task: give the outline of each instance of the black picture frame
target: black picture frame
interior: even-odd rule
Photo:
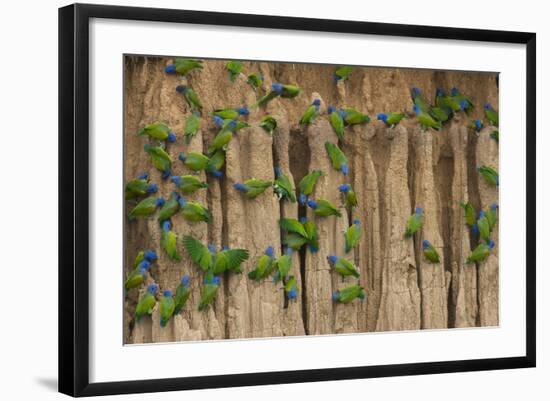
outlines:
[[[72,396],[87,396],[229,387],[412,375],[535,367],[536,361],[536,160],[536,34],[532,33],[348,21],[163,9],[81,4],[74,4],[59,9],[59,391]],[[526,200],[527,204],[526,223],[526,351],[524,356],[515,357],[388,365],[255,373],[114,382],[89,383],[89,265],[89,180],[88,118],[89,102],[89,22],[92,18],[189,23],[198,24],[377,35],[524,44],[526,48],[526,125],[527,139]]]

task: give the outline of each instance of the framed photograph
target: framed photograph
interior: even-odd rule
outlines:
[[[535,366],[535,33],[531,33],[176,10],[77,4],[59,9],[59,211],[59,391],[74,396],[85,396],[531,367]]]

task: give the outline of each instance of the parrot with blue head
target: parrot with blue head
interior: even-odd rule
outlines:
[[[256,264],[254,269],[248,273],[248,278],[254,280],[259,281],[269,276],[273,271],[275,267],[274,261],[273,248],[272,246],[268,246],[265,251],[263,255],[259,258]]]
[[[190,59],[180,58],[176,58],[173,64],[171,64],[165,67],[165,72],[170,74],[177,73],[185,76],[190,72],[195,69],[199,70],[203,68],[201,60]]]
[[[307,205],[309,207],[313,210],[316,216],[323,217],[334,216],[341,217],[342,215],[339,209],[331,202],[325,199],[321,199],[316,200],[318,201],[312,199],[308,200]]]
[[[207,275],[204,280],[203,289],[202,287],[200,302],[198,308],[200,311],[205,310],[207,306],[211,304],[215,298],[219,287],[221,282],[220,277],[216,276]]]
[[[342,110],[338,111],[332,106],[328,106],[327,112],[329,116],[329,120],[332,128],[339,139],[343,139],[345,133],[344,126],[344,122],[343,115],[346,115]]]
[[[146,315],[151,315],[154,308],[156,304],[156,298],[155,296],[158,290],[158,285],[153,283],[148,286],[146,292],[142,295],[138,301],[135,312],[135,319],[136,323],[139,322],[142,317]]]
[[[175,303],[172,292],[169,290],[165,290],[162,295],[159,302],[160,310],[160,326],[165,327],[172,316],[173,316],[175,308]]]
[[[475,131],[475,133],[479,135],[479,133],[484,127],[483,121],[480,119],[476,119],[472,121],[469,127]]]
[[[200,222],[204,222],[208,223],[210,220],[210,215],[209,210],[202,205],[198,202],[188,201],[184,198],[180,197],[178,201],[180,206],[181,213],[185,220],[193,223]]]
[[[233,134],[238,123],[237,119],[233,119],[225,123],[226,120],[224,120],[224,124],[221,129],[209,145],[208,150],[208,155],[210,156],[214,154],[217,150],[221,149],[226,150],[227,146],[232,139],[233,138]]]
[[[221,178],[222,174],[221,170],[225,163],[225,151],[222,149],[218,149],[215,153],[211,155],[210,159],[207,164],[206,169],[207,172],[217,178]]]
[[[333,269],[336,272],[343,278],[348,276],[352,276],[358,279],[360,275],[354,263],[349,260],[344,258],[340,258],[334,255],[329,255],[327,258],[329,264]]]
[[[398,125],[401,121],[402,119],[406,118],[406,114],[401,112],[392,112],[388,114],[384,113],[379,113],[377,116],[377,120],[379,120],[383,122],[387,127],[393,128]]]
[[[293,249],[289,247],[286,249],[285,253],[277,258],[274,262],[276,270],[275,275],[274,273],[273,281],[276,283],[284,279],[286,279],[289,274],[290,270],[292,266],[292,259]]]
[[[168,200],[164,203],[159,212],[158,221],[161,223],[170,218],[178,212],[180,206],[179,204],[179,200],[181,196],[176,192],[172,192]]]
[[[263,75],[258,73],[253,73],[249,75],[248,74],[247,80],[246,82],[252,87],[254,91],[258,90],[258,89],[262,88],[264,79],[263,80]]]
[[[461,109],[467,113],[471,111],[474,107],[474,105],[470,98],[466,96],[459,91],[457,87],[452,87],[451,90],[450,94],[452,99],[460,105]]]
[[[128,215],[129,220],[134,220],[140,217],[146,217],[150,216],[155,212],[158,207],[162,207],[166,201],[161,197],[148,197],[139,202],[130,212]]]
[[[462,110],[462,107],[459,101],[453,97],[447,96],[445,91],[441,88],[436,88],[435,102],[436,106],[446,111],[450,117],[454,113]]]
[[[233,60],[226,63],[225,68],[229,73],[229,77],[231,82],[235,82],[236,79],[240,74],[243,68],[243,66],[242,62],[238,61],[233,61]]]
[[[202,154],[203,153],[189,152],[186,154],[182,152],[178,155],[178,159],[188,168],[196,172],[201,171],[206,169],[210,161],[209,157]]]
[[[433,263],[439,263],[440,261],[440,257],[437,251],[433,246],[428,240],[423,240],[422,245],[424,257],[430,262]]]
[[[419,88],[413,87],[411,90],[411,98],[414,105],[418,107],[423,114],[427,114],[431,117],[437,122],[443,123],[449,119],[451,113],[446,109],[439,107],[434,107],[423,97]]]
[[[492,186],[499,186],[499,175],[497,171],[493,168],[489,166],[483,165],[478,167],[478,171],[488,184]]]
[[[345,207],[350,207],[348,208],[356,207],[358,204],[357,200],[357,196],[351,185],[346,183],[347,184],[343,184],[338,187],[339,191],[343,194]]]
[[[405,238],[410,238],[422,227],[423,221],[423,209],[419,207],[416,207],[414,212],[409,218],[406,225]]]
[[[146,125],[138,131],[138,135],[142,136],[147,135],[152,138],[162,141],[167,141],[172,143],[176,141],[176,135],[172,131],[169,126],[163,123],[157,122],[150,124]]]
[[[492,232],[496,224],[497,218],[497,214],[498,204],[494,203],[490,205],[490,206],[486,213],[486,217],[489,224],[489,228],[491,232]]]
[[[167,220],[162,222],[162,229],[160,242],[161,246],[165,251],[171,260],[178,262],[182,260],[181,256],[178,252],[177,247],[177,234],[171,230],[172,226],[171,222]]]
[[[208,189],[208,184],[200,180],[200,178],[194,175],[184,175],[182,176],[172,176],[170,179],[178,188],[183,194],[191,194],[201,189]]]
[[[266,115],[261,118],[259,126],[265,131],[271,135],[273,135],[274,130],[277,128],[277,122],[275,118],[270,115]]]
[[[322,171],[318,170],[314,170],[309,173],[300,180],[298,186],[300,193],[299,200],[300,204],[305,205],[308,199],[308,196],[312,194],[319,179],[322,175]]]
[[[320,99],[315,98],[312,103],[304,113],[299,121],[300,125],[308,125],[312,123],[315,119],[319,113],[320,103],[321,105]]]
[[[308,220],[303,216],[300,220],[301,224],[302,223],[307,234],[308,242],[308,247],[311,253],[315,253],[319,251],[318,233],[317,228],[315,224],[312,220]]]
[[[347,304],[351,302],[357,298],[363,300],[367,297],[364,288],[359,285],[351,285],[334,292],[332,296],[333,301],[345,304]]]
[[[340,114],[343,119],[346,126],[350,126],[359,124],[368,123],[372,120],[370,118],[367,114],[364,114],[351,107],[345,107],[339,111]]]
[[[493,126],[498,127],[499,123],[499,116],[497,111],[488,103],[487,102],[484,106],[484,113],[488,120]]]
[[[295,277],[293,276],[289,276],[285,284],[284,289],[285,293],[289,300],[294,300],[296,299],[298,294],[297,285],[297,281]]]
[[[272,86],[272,90],[267,94],[258,100],[251,108],[256,108],[262,106],[266,104],[270,101],[277,97],[288,98],[294,98],[300,94],[302,89],[297,86],[289,84],[273,83]]]
[[[144,144],[144,150],[149,154],[152,163],[154,167],[162,173],[162,178],[166,178],[170,175],[172,160],[170,156],[162,147],[158,146],[153,147],[148,144]]]
[[[489,243],[480,243],[471,253],[467,258],[466,263],[468,264],[485,261],[490,254],[495,245],[494,240],[489,240]]]
[[[200,113],[203,107],[198,95],[193,89],[188,86],[184,85],[178,85],[176,88],[176,92],[183,95],[187,103],[192,110],[195,110]]]
[[[358,244],[361,237],[361,228],[360,221],[356,219],[350,227],[346,230],[344,234],[345,240],[345,253],[348,253]]]
[[[275,173],[275,180],[273,184],[274,191],[276,194],[279,200],[286,200],[292,203],[296,202],[295,190],[293,184],[288,176],[282,173],[281,169],[279,167],[275,167],[274,171]]]
[[[173,315],[178,315],[184,307],[189,299],[191,294],[190,281],[189,275],[185,275],[181,278],[180,283],[176,289],[174,296],[174,300],[175,306]]]
[[[200,128],[200,114],[195,110],[186,120],[184,131],[185,144],[189,144],[193,137],[195,137]]]
[[[336,170],[341,171],[344,176],[347,176],[349,169],[349,163],[347,158],[342,150],[335,144],[328,141],[325,144],[325,148],[333,166]]]
[[[141,286],[144,282],[148,271],[150,267],[150,262],[146,260],[142,260],[128,275],[125,282],[124,286],[125,292],[133,288],[137,288]]]
[[[248,198],[253,199],[263,193],[267,188],[271,187],[273,183],[268,180],[264,180],[253,178],[247,180],[242,183],[236,182],[233,186],[235,189],[245,194]]]
[[[158,258],[156,252],[153,250],[144,250],[146,251],[141,251],[137,254],[135,259],[134,260],[133,268],[136,269],[141,262],[145,260],[146,261],[150,263],[154,263]]]
[[[337,68],[334,74],[334,80],[337,82],[342,81],[342,82],[350,78],[354,68],[350,66],[342,66]]]
[[[423,131],[427,130],[429,127],[435,130],[439,130],[442,128],[442,124],[440,121],[436,121],[431,115],[421,110],[419,106],[415,104],[413,107],[413,110],[415,113]]]
[[[237,119],[242,116],[246,116],[249,115],[249,109],[245,106],[234,108],[217,109],[212,112],[212,116],[217,116],[223,120],[232,120]]]
[[[490,233],[491,231],[489,222],[484,211],[480,211],[479,213],[479,217],[476,223],[479,234],[482,239],[487,242],[490,240]]]
[[[150,183],[148,178],[148,174],[145,173],[128,182],[125,187],[125,199],[130,200],[143,197],[149,194],[155,193],[158,191],[158,187],[155,183]]]

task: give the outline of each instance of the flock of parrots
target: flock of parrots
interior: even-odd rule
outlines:
[[[171,260],[178,262],[183,259],[178,250],[178,236],[172,229],[171,217],[179,213],[190,223],[210,222],[209,210],[198,202],[188,200],[183,197],[209,187],[195,174],[171,175],[173,161],[165,145],[178,139],[169,126],[159,121],[142,127],[137,134],[158,142],[155,147],[148,143],[143,146],[153,166],[160,171],[163,179],[169,179],[176,187],[168,199],[154,196],[159,187],[150,181],[146,173],[128,182],[125,188],[125,198],[133,206],[128,215],[129,221],[151,216],[159,209],[157,218],[161,229],[160,246]],[[318,180],[324,173],[319,170],[312,171],[302,178],[295,189],[291,180],[281,169],[275,167],[275,181],[252,178],[234,184],[233,188],[252,200],[271,187],[280,201],[297,202],[310,208],[318,218],[341,217],[340,206],[349,209],[357,206],[357,197],[350,183],[344,183],[337,187],[342,197],[342,205],[338,206],[325,199],[312,199],[312,195]],[[248,273],[249,280],[262,281],[272,276],[273,283],[282,283],[286,299],[293,300],[298,296],[296,279],[291,273],[293,252],[303,249],[316,253],[319,248],[317,228],[313,220],[283,218],[278,221],[284,236],[285,252],[277,258],[271,245],[257,259],[254,269]],[[192,260],[205,273],[198,309],[203,310],[215,300],[223,273],[242,273],[241,266],[250,256],[248,250],[224,247],[218,250],[212,245],[206,245],[186,234],[182,240],[183,248]],[[194,152],[180,153],[177,159],[196,174],[203,171],[217,178],[221,178],[227,145],[241,128],[251,127],[246,120],[250,109],[244,106],[212,110],[211,117],[220,131],[209,144],[207,154]],[[469,98],[453,87],[448,97],[442,89],[437,89],[434,106],[425,99],[418,88],[411,88],[413,110],[423,131],[430,129],[438,130],[458,112],[468,113],[475,107]],[[482,262],[488,257],[495,244],[491,238],[491,233],[496,223],[498,206],[494,203],[487,211],[480,211],[478,216],[471,203],[462,203],[465,213],[465,221],[479,243],[467,258],[466,263]],[[163,328],[172,316],[177,315],[185,306],[191,294],[189,276],[185,274],[174,292],[165,290],[159,300],[160,324]],[[253,73],[244,78],[254,91],[263,94],[251,109],[263,106],[275,98],[292,99],[302,92],[297,85],[273,83],[270,91],[264,91],[262,74]],[[203,107],[197,94],[189,85],[178,85],[175,90],[183,96],[192,112],[185,121],[184,140],[188,145],[200,128]],[[369,116],[349,107],[338,109],[329,105],[327,115],[331,126],[339,139],[344,137],[346,127],[371,122]],[[140,251],[124,284],[125,291],[140,287],[146,282],[147,272],[157,259],[155,250]],[[152,283],[138,301],[135,311],[135,322],[145,315],[150,315],[157,302],[158,285]],[[201,60],[179,58],[165,68],[166,74],[178,74],[184,77],[203,69]],[[337,143],[326,141],[325,149],[333,167],[347,177],[349,170],[348,159]],[[348,258],[329,255],[327,260],[332,269],[343,278],[350,276],[359,278],[357,266]],[[333,301],[346,304],[366,297],[364,289],[357,283],[333,292]],[[345,253],[349,254],[359,242],[362,230],[359,220],[354,220],[352,225],[344,232]],[[423,209],[417,206],[406,223],[405,239],[411,239],[423,225]],[[298,122],[302,127],[310,124],[321,114],[319,98],[314,100]],[[388,127],[394,127],[409,116],[405,112],[379,113],[376,117]],[[231,84],[243,76],[243,63],[230,60],[225,66]],[[491,186],[499,186],[498,172],[489,166],[480,166],[477,171]],[[427,239],[422,239],[423,256],[431,263],[440,263],[440,257],[436,249]],[[498,142],[498,113],[487,103],[484,109],[488,121],[496,129],[489,135]],[[263,115],[258,125],[271,135],[277,128],[277,120],[272,115]],[[353,67],[336,67],[333,79],[338,82],[347,80],[353,72]],[[485,124],[480,120],[473,120],[471,126],[478,134]]]

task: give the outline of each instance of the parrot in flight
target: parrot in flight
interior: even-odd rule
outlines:
[[[334,292],[332,295],[332,299],[336,302],[338,302],[346,304],[351,302],[355,299],[358,298],[362,300],[366,299],[366,294],[363,287],[359,285],[352,285]]]
[[[237,119],[241,116],[245,116],[249,115],[249,111],[247,107],[245,106],[241,106],[243,107],[233,108],[218,109],[211,112],[212,116],[217,116],[224,120],[232,120]]]
[[[345,253],[348,253],[358,244],[361,237],[361,228],[360,221],[356,219],[350,227],[346,230],[344,234],[345,240]]]
[[[129,220],[134,220],[140,217],[147,217],[152,215],[155,211],[157,207],[162,207],[166,201],[161,197],[156,198],[154,197],[148,197],[139,202],[128,214]]]
[[[295,277],[293,276],[289,276],[286,283],[284,287],[284,290],[289,300],[290,299],[296,299],[297,297],[297,282]]]
[[[490,231],[492,232],[496,224],[497,218],[497,214],[498,204],[494,203],[490,205],[490,206],[486,213],[486,217],[488,221]]]
[[[210,277],[206,276],[203,283],[204,284],[202,289],[201,294],[200,302],[198,308],[200,311],[205,310],[207,306],[211,304],[215,298],[221,281],[219,277],[215,276]]]
[[[342,110],[337,110],[332,106],[328,106],[327,112],[329,116],[329,120],[332,128],[339,139],[343,139],[345,134],[344,127],[344,118],[345,112]]]
[[[206,246],[191,236],[187,235],[183,239],[184,248],[194,262],[205,272],[210,272],[213,274],[220,274],[226,271],[232,271],[236,273],[242,273],[241,264],[249,258],[249,251],[245,249],[232,249],[224,248],[217,253],[213,246]]]
[[[288,277],[290,270],[292,266],[292,259],[293,249],[289,247],[286,249],[285,253],[276,259],[274,263],[276,270],[273,280],[276,283]]]
[[[465,111],[467,113],[473,109],[474,105],[470,98],[464,95],[455,87],[452,87],[450,93],[451,97],[460,105],[461,109]]]
[[[327,200],[321,198],[316,201],[312,199],[308,200],[307,204],[314,212],[318,216],[322,217],[326,217],[334,215],[334,216],[341,217],[342,215],[340,211],[334,204]]]
[[[199,202],[188,201],[181,196],[178,200],[180,205],[181,213],[186,220],[193,223],[201,221],[207,223],[210,221],[210,217],[209,210],[203,206]]]
[[[279,224],[282,230],[286,231],[287,233],[282,243],[295,250],[299,250],[303,245],[308,244],[312,253],[318,251],[318,238],[317,229],[314,223],[306,220],[308,219],[303,218],[299,221],[292,218],[284,218],[279,220]]]
[[[465,217],[465,221],[468,226],[473,227],[476,223],[476,217],[475,219],[476,214],[475,210],[473,206],[470,202],[461,202],[460,204],[463,209],[464,209]]]
[[[480,211],[479,213],[479,217],[476,224],[477,224],[477,228],[480,236],[484,241],[489,242],[490,238],[490,225],[488,220],[484,211]]]
[[[256,108],[262,106],[266,104],[270,101],[277,97],[288,98],[294,98],[301,93],[301,88],[295,85],[277,83],[273,83],[271,92],[270,92],[258,100],[251,108]]]
[[[493,240],[489,240],[489,243],[482,243],[477,246],[467,258],[466,263],[469,264],[477,262],[483,262],[490,254],[492,249],[494,248],[495,244]]]
[[[426,259],[432,263],[438,263],[440,262],[440,258],[438,252],[428,240],[423,240],[422,244],[423,252],[424,255]]]
[[[148,194],[156,193],[158,189],[157,185],[153,183],[150,183],[148,179],[149,177],[147,173],[144,173],[132,180],[127,183],[125,189],[125,199],[130,200],[142,197]]]
[[[369,123],[371,120],[369,116],[360,112],[353,108],[345,107],[340,111],[343,118],[345,126],[350,126],[365,123]]]
[[[497,171],[491,167],[483,165],[483,166],[478,167],[478,171],[489,185],[494,186],[499,186],[499,175]]]
[[[300,180],[298,186],[300,193],[299,200],[300,204],[305,205],[308,199],[308,196],[312,194],[314,190],[318,180],[322,175],[322,171],[318,170],[314,170],[309,173]]]
[[[379,120],[383,122],[387,127],[393,128],[399,124],[403,118],[406,118],[406,114],[401,112],[392,112],[388,114],[384,113],[379,113],[377,116],[377,120]]]
[[[340,192],[343,194],[344,198],[344,203],[345,207],[353,207],[357,206],[357,198],[356,194],[353,190],[352,186],[349,184],[343,184],[338,187]]]
[[[442,128],[442,124],[440,121],[436,121],[432,116],[425,112],[421,110],[419,106],[415,104],[413,107],[413,110],[415,113],[423,131],[429,128],[433,128],[435,130],[439,130]]]
[[[410,238],[422,227],[423,221],[423,209],[419,207],[416,207],[414,212],[409,218],[406,225],[405,238]]]
[[[247,180],[242,183],[238,182],[233,185],[234,188],[239,191],[244,193],[248,198],[253,199],[264,192],[268,188],[274,184],[268,180],[264,180],[253,178]]]
[[[161,146],[157,146],[153,147],[148,144],[144,144],[144,149],[150,156],[153,166],[162,173],[162,178],[166,178],[170,175],[172,160],[170,156]]]
[[[174,299],[170,290],[165,290],[162,295],[159,302],[160,308],[160,326],[165,327],[172,316],[173,316],[175,308],[175,303]]]
[[[176,136],[166,124],[158,122],[150,124],[145,126],[138,131],[138,135],[142,136],[147,135],[152,138],[162,141],[167,141],[171,143],[176,142]]]
[[[266,115],[261,118],[259,126],[262,128],[271,135],[273,135],[273,133],[277,126],[277,122],[275,118],[270,115]]]
[[[124,286],[125,292],[133,288],[136,288],[142,285],[145,280],[146,275],[150,266],[150,262],[146,260],[142,260],[128,275],[125,282]]]
[[[175,232],[171,230],[171,221],[167,220],[162,223],[162,230],[160,242],[162,247],[171,260],[178,262],[182,260],[181,256],[177,250],[177,236]]]
[[[185,194],[191,194],[195,192],[200,189],[204,189],[208,188],[208,184],[200,180],[198,176],[192,175],[185,175],[181,176],[173,176],[169,179],[176,185],[181,192]]]
[[[319,113],[319,109],[321,102],[319,101],[321,100],[316,98],[304,113],[301,118],[299,123],[301,124],[299,125],[308,125],[312,123]]]
[[[163,204],[159,212],[158,220],[161,224],[166,220],[167,220],[177,213],[180,207],[179,200],[182,197],[176,192],[172,192],[169,199]]]
[[[262,88],[263,82],[263,78],[262,74],[257,73],[253,73],[249,75],[248,74],[247,80],[246,82],[252,87],[255,92],[258,88]]]
[[[135,314],[135,321],[139,322],[142,317],[146,315],[151,315],[154,307],[156,304],[156,300],[155,296],[158,290],[158,285],[153,283],[148,286],[146,291],[140,298],[136,307]]]
[[[203,107],[201,102],[197,94],[193,89],[188,86],[182,85],[178,85],[175,91],[183,95],[190,108],[199,112],[200,113]]]
[[[499,130],[494,130],[490,135],[491,138],[494,139],[498,144],[499,140]]]
[[[491,104],[488,103],[484,105],[484,113],[488,120],[493,126],[498,127],[499,123],[499,116],[497,111],[495,111]]]
[[[198,112],[194,111],[186,120],[184,131],[185,144],[189,144],[192,139],[197,133],[200,128],[200,115]]]
[[[343,278],[348,276],[352,276],[358,278],[360,275],[354,263],[347,259],[343,258],[339,258],[334,255],[329,255],[327,259],[331,267]]]
[[[349,169],[348,159],[343,152],[337,145],[327,141],[325,144],[325,148],[333,166],[336,170],[341,171],[344,176],[347,176]]]
[[[195,69],[201,69],[203,68],[201,60],[188,59],[180,58],[176,58],[174,63],[169,65],[165,67],[165,72],[170,74],[178,72],[176,73],[183,75],[187,75],[191,71]]]
[[[188,275],[185,275],[181,278],[180,283],[176,289],[174,296],[174,300],[175,306],[173,315],[178,315],[184,307],[189,299],[191,294],[191,290],[189,284],[190,280]]]
[[[236,79],[240,74],[243,68],[243,64],[239,61],[230,61],[226,63],[225,68],[229,73],[229,77],[231,82],[235,82]]]
[[[342,66],[338,68],[337,68],[334,74],[334,78],[336,82],[340,81],[344,81],[348,79],[351,75],[353,71],[353,67],[349,66]]]
[[[274,191],[276,194],[279,200],[283,199],[288,201],[292,203],[296,202],[295,190],[293,184],[288,176],[283,174],[279,167],[275,167],[274,171],[275,173],[275,180],[273,184]]]
[[[263,255],[259,258],[256,264],[255,269],[248,273],[248,278],[254,280],[259,281],[269,276],[273,271],[275,267],[275,260],[273,254],[273,246],[268,246],[265,251]]]

